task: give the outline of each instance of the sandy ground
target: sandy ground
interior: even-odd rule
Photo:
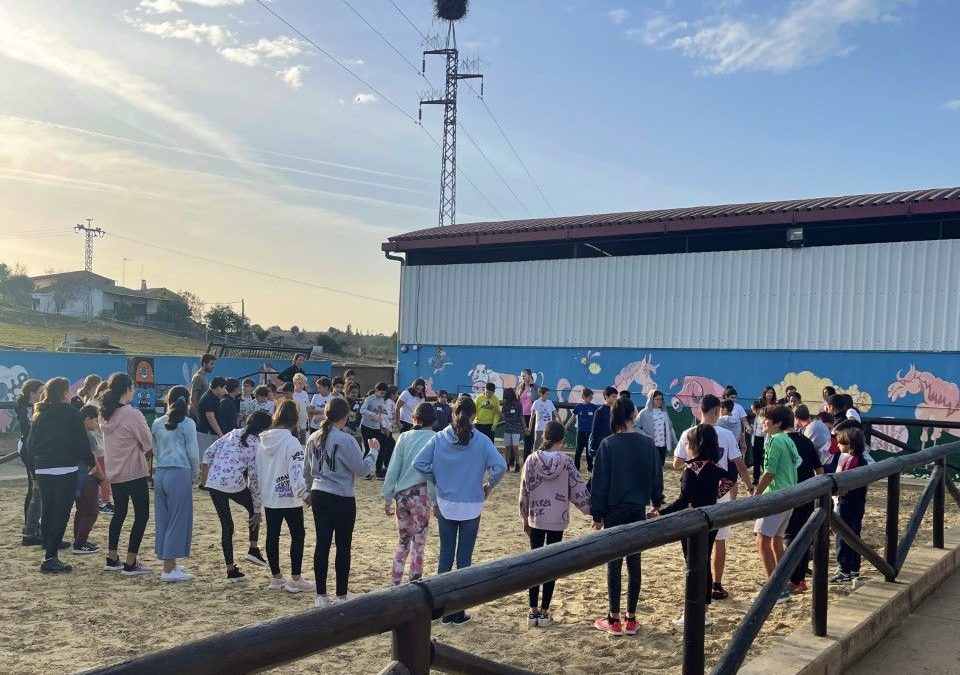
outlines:
[[[157,574],[129,579],[102,571],[102,556],[63,556],[75,566],[73,574],[52,577],[39,574],[40,549],[19,546],[24,481],[0,482],[0,552],[5,563],[0,569],[0,661],[4,674],[70,672],[175,645],[222,631],[312,607],[312,595],[267,591],[268,569],[241,564],[248,577],[245,583],[226,585],[219,543],[219,525],[207,495],[197,492],[193,553],[185,564],[198,578],[186,584],[162,585]],[[593,629],[590,624],[606,610],[605,568],[597,569],[558,581],[553,606],[555,625],[545,630],[526,627],[527,599],[520,593],[474,609],[474,621],[462,628],[435,626],[434,637],[459,647],[543,673],[595,673],[680,672],[683,635],[671,623],[682,606],[683,564],[679,543],[644,553],[640,629],[636,637],[612,638]],[[729,543],[725,584],[732,598],[713,604],[714,626],[707,628],[707,667],[719,657],[760,586],[763,576],[749,525],[737,526]],[[394,521],[383,514],[377,482],[361,481],[358,491],[359,512],[355,535],[351,591],[364,593],[387,585],[395,538]],[[525,550],[528,544],[515,515],[519,477],[511,473],[494,493],[483,515],[474,562],[485,561]],[[383,634],[281,668],[275,672],[376,673],[390,660],[390,638]],[[776,608],[753,646],[756,654],[810,619],[810,594]],[[875,547],[882,544],[884,488],[872,487],[863,534]],[[438,550],[436,524],[432,524],[427,553],[427,569],[435,569]],[[588,517],[575,514],[568,536],[578,536],[589,531]],[[905,487],[901,518],[905,523],[919,492]],[[153,524],[151,519],[142,549],[143,560],[153,562]],[[91,540],[106,546],[107,519],[99,519]],[[312,574],[313,527],[308,525],[306,574]],[[668,495],[677,491],[677,473],[667,475]],[[929,543],[929,513],[917,544]],[[948,523],[960,522],[957,509],[947,506]],[[831,589],[831,598],[850,592],[846,587]],[[242,553],[244,537],[237,535],[236,546]],[[864,573],[876,579],[877,573],[865,565]]]

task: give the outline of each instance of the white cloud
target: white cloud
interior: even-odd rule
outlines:
[[[239,48],[230,47],[226,48],[222,48],[218,51],[226,60],[237,63],[249,66],[254,66],[260,63],[261,59],[260,54],[245,48]]]
[[[276,71],[277,76],[292,89],[300,89],[302,86],[302,76],[310,68],[304,65],[295,65],[288,68]]]
[[[354,98],[354,103],[360,105],[376,104],[380,101],[377,96],[373,94],[363,93],[358,93]]]
[[[627,30],[626,33],[629,37],[640,39],[645,45],[652,46],[658,44],[667,37],[680,31],[686,30],[689,24],[685,21],[673,21],[662,15],[657,15],[647,20],[642,28],[632,28]]]
[[[137,8],[148,14],[182,13],[182,9],[175,0],[142,0]]]
[[[956,99],[945,102],[943,105],[943,108],[950,111],[960,111],[960,99]]]
[[[692,24],[694,30],[667,43],[665,39],[676,30],[671,30],[660,35],[654,30],[639,35],[648,44],[656,44],[681,51],[684,55],[701,63],[700,72],[706,74],[726,74],[744,71],[784,72],[821,62],[829,58],[849,54],[856,46],[843,44],[841,33],[846,28],[860,24],[885,22],[895,20],[895,11],[906,5],[913,4],[915,0],[796,0],[781,16],[736,18],[726,15],[715,16]],[[671,22],[664,17],[654,18],[667,27]]]
[[[344,59],[340,61],[340,62],[346,65],[365,65],[365,61],[362,59]]]
[[[607,17],[615,24],[621,24],[630,18],[631,14],[628,10],[620,8],[611,10],[607,13]]]
[[[303,53],[304,45],[300,40],[283,35],[274,39],[260,38],[257,42],[240,47],[232,47],[221,49],[220,53],[229,60],[251,66],[260,63],[261,59],[285,60]]]
[[[229,28],[220,25],[203,23],[197,24],[185,19],[178,19],[174,21],[165,21],[158,23],[145,22],[126,14],[125,20],[133,25],[142,32],[165,38],[190,40],[196,44],[201,44],[205,42],[215,47],[236,43],[236,36]]]
[[[42,69],[71,82],[76,86],[117,98],[134,108],[181,129],[236,161],[246,161],[238,143],[205,119],[185,108],[161,85],[128,71],[123,64],[109,59],[89,49],[74,47],[67,36],[55,33],[46,28],[42,20],[31,20],[0,7],[0,54],[19,62]]]
[[[191,4],[210,8],[230,6],[239,6],[245,4],[245,0],[178,0],[185,4]]]

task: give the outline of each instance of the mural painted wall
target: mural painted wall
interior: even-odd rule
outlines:
[[[554,400],[579,402],[583,386],[598,391],[608,385],[632,391],[635,401],[657,388],[664,392],[674,411],[674,423],[683,427],[699,414],[698,403],[706,393],[720,394],[726,384],[735,385],[746,408],[765,386],[773,385],[781,396],[786,386],[793,383],[812,410],[818,411],[823,387],[831,384],[841,393],[850,393],[860,410],[869,416],[960,421],[960,355],[951,353],[855,352],[694,350],[560,349],[420,346],[415,350],[410,346],[399,354],[398,375],[401,386],[420,376],[427,380],[429,389],[473,394],[482,390],[487,382],[495,382],[498,397],[504,388],[516,386],[522,368],[532,369],[537,384],[550,387]],[[947,431],[929,428],[908,430],[902,425],[887,425],[880,430],[896,438],[924,446],[958,439]],[[893,450],[880,441],[873,446]]]
[[[199,366],[199,357],[113,354],[112,355],[0,350],[0,401],[14,401],[19,393],[20,386],[28,379],[44,380],[58,376],[68,377],[76,391],[87,374],[97,374],[104,378],[114,372],[127,372],[137,381],[137,398],[143,398],[145,407],[153,406],[169,387],[179,384],[187,384]],[[256,381],[282,370],[290,364],[285,361],[272,362],[257,359],[224,357],[217,360],[214,374],[226,377],[250,377],[252,373],[265,373],[260,377],[252,377]],[[332,371],[330,361],[312,360],[307,362],[305,369],[310,374],[330,376]],[[14,423],[13,411],[0,410],[0,432],[11,430]]]

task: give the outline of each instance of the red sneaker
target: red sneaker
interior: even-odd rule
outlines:
[[[638,631],[638,624],[636,618],[627,618],[624,623],[623,631],[625,635],[636,635]]]
[[[805,593],[808,589],[805,581],[802,581],[794,585],[792,582],[788,582],[787,586],[791,594],[795,595],[799,595]]]
[[[624,635],[623,626],[619,619],[609,620],[609,618],[595,620],[594,627],[597,629],[615,636],[620,636]]]

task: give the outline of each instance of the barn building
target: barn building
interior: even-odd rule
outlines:
[[[824,384],[851,394],[862,412],[875,416],[960,420],[960,187],[903,192],[460,225],[415,231],[390,238],[382,247],[389,258],[402,261],[398,369],[401,384],[423,376],[434,391],[471,392],[492,380],[501,388],[515,385],[521,369],[530,368],[557,400],[578,402],[581,387],[599,390],[610,384],[643,396],[657,388],[665,393],[678,425],[689,422],[689,408],[703,395],[733,383],[746,407],[769,384],[780,393],[792,383],[816,412]],[[905,439],[906,428],[891,429]]]

